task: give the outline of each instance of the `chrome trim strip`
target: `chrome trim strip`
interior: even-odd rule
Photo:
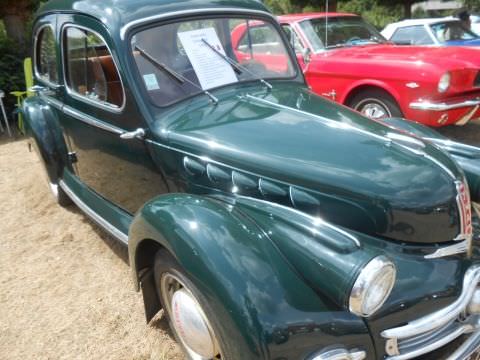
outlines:
[[[472,297],[477,285],[480,280],[480,265],[476,264],[469,268],[465,274],[463,284],[462,292],[458,299],[450,305],[440,310],[410,322],[406,325],[392,329],[384,330],[381,334],[381,336],[387,339],[393,338],[402,339],[409,338],[432,330],[440,327],[455,319],[464,311]]]
[[[97,32],[87,27],[86,27],[71,23],[64,23],[60,32],[61,36],[62,64],[62,70],[66,92],[72,97],[89,104],[98,108],[116,113],[121,113],[125,109],[126,101],[125,86],[116,60],[111,49],[103,36],[102,36]],[[105,45],[110,54],[119,78],[122,89],[123,101],[122,106],[119,107],[111,103],[93,100],[74,91],[68,86],[66,66],[67,63],[65,43],[65,33],[68,28],[74,28],[84,30],[90,32],[98,37]]]
[[[407,352],[403,354],[390,356],[385,359],[388,360],[405,360],[414,358],[423,355],[440,348],[446,345],[456,339],[462,335],[467,333],[472,330],[472,325],[463,325],[451,333],[439,339],[439,340],[413,351]],[[454,358],[455,360],[459,360],[458,358]]]
[[[444,247],[437,250],[431,254],[427,255],[424,256],[425,259],[433,259],[445,257],[454,255],[468,252],[470,246],[470,242],[469,240],[465,240],[461,242],[456,244]]]
[[[447,358],[447,360],[467,360],[475,351],[479,349],[480,345],[480,331],[477,331],[470,336],[456,351]]]
[[[222,13],[251,14],[266,16],[272,19],[277,22],[276,18],[271,14],[264,11],[233,8],[201,8],[199,9],[195,9],[180,11],[169,12],[155,15],[132,21],[123,26],[120,30],[120,36],[121,40],[125,40],[125,36],[128,31],[133,27],[151,22],[157,21],[179,16],[200,15],[211,13],[215,14]]]
[[[435,103],[428,101],[418,102],[414,102],[410,103],[409,107],[414,110],[433,111],[444,111],[456,109],[460,108],[469,107],[480,105],[480,97],[475,100],[468,100],[461,102],[451,104],[443,103]]]
[[[126,245],[128,244],[128,236],[119,230],[106,220],[99,215],[81,200],[68,186],[62,179],[58,182],[60,186],[76,205],[88,216],[109,233],[117,239]]]
[[[39,27],[35,33],[34,38],[33,56],[32,63],[33,67],[33,71],[37,81],[39,81],[52,88],[56,88],[59,86],[59,82],[55,83],[48,80],[41,76],[38,71],[37,60],[37,56],[38,38],[41,31],[47,27],[51,27],[55,42],[56,40],[56,32],[54,27],[50,22]],[[55,64],[58,72],[58,63],[56,60]],[[57,51],[55,46],[55,55],[57,55]],[[57,77],[59,75],[57,72]]]
[[[91,116],[78,111],[69,106],[64,106],[63,109],[64,113],[73,117],[87,124],[101,129],[115,134],[120,135],[126,133],[126,131],[113,125],[108,124],[102,121],[100,121]]]

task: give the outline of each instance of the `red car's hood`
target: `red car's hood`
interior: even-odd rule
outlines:
[[[365,61],[371,60],[377,62],[387,61],[388,62],[393,61],[410,62],[415,63],[419,61],[436,65],[441,65],[444,70],[451,70],[461,68],[480,68],[480,48],[462,47],[439,47],[417,46],[398,46],[387,44],[376,45],[355,46],[336,49],[327,51],[327,57],[334,57],[347,58]]]

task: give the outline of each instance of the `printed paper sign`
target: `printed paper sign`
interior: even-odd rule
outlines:
[[[214,28],[207,28],[203,29],[189,31],[178,33],[179,38],[192,65],[200,82],[201,87],[205,90],[233,83],[238,82],[236,75],[230,64],[223,59],[203,42],[204,40],[213,47],[221,54],[226,55],[224,49]]]

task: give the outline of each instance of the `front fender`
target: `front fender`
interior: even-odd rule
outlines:
[[[331,345],[344,345],[348,348],[361,348],[366,350],[370,358],[375,358],[375,352],[367,327],[362,319],[351,314],[326,294],[333,289],[309,286],[301,270],[291,264],[268,233],[259,226],[251,215],[262,213],[262,203],[247,201],[227,201],[206,197],[181,194],[171,194],[152,200],[136,215],[129,234],[129,245],[130,261],[136,280],[141,269],[138,263],[141,242],[154,240],[171,252],[214,309],[224,338],[234,342],[237,353],[232,357],[236,359],[303,359],[315,352]],[[296,244],[291,251],[307,238],[291,239],[287,237],[297,234],[299,230],[286,224],[282,224],[284,241],[293,240]],[[325,255],[324,259],[318,259],[317,270],[326,276],[329,272],[323,272],[321,264],[327,265],[335,260]],[[354,262],[355,268],[372,254],[369,254]],[[268,218],[267,206],[263,208],[262,219]],[[340,257],[336,269],[345,264]],[[340,242],[340,251],[346,251]],[[323,278],[325,284],[332,279]],[[333,250],[329,247],[328,252],[332,255]],[[355,272],[349,276],[355,278]]]
[[[440,148],[448,153],[456,162],[460,168],[464,171],[470,190],[472,200],[476,202],[480,202],[480,148],[453,141],[434,130],[418,123],[402,119],[393,118],[382,120],[388,125],[402,130],[433,143]]]
[[[30,144],[34,146],[42,159],[51,182],[55,184],[62,175],[63,168],[68,164],[67,156],[68,152],[66,146],[60,127],[55,108],[53,108],[39,96],[34,96],[26,99],[23,104],[22,109],[22,113],[24,117],[26,135],[30,140]]]

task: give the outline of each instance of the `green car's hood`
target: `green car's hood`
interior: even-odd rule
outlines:
[[[352,229],[397,240],[424,243],[451,241],[459,232],[455,180],[464,178],[461,171],[447,155],[430,144],[410,138],[382,124],[369,120],[346,108],[323,99],[297,86],[278,85],[270,93],[257,89],[241,93],[232,91],[219,94],[221,101],[217,106],[205,106],[204,102],[193,101],[174,116],[175,120],[162,131],[168,133],[169,144],[173,147],[197,156],[202,156],[253,177],[255,181],[261,178],[288,188],[288,198],[283,202],[314,215]],[[262,197],[260,192],[247,195]]]

